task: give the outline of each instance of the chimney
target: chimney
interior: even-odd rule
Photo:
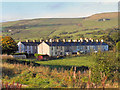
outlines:
[[[80,42],[80,40],[77,41]]]
[[[96,42],[99,42],[97,38]]]
[[[92,40],[92,38],[89,38],[89,40]]]
[[[86,38],[85,37],[86,42],[88,42],[90,41]]]
[[[33,42],[36,42],[36,40],[33,40]]]
[[[103,38],[101,41],[102,42],[104,42]]]
[[[54,38],[52,41],[53,42],[55,42]]]
[[[55,40],[58,42],[59,42],[59,39]]]
[[[68,42],[72,42],[72,38],[71,40],[68,40]]]
[[[93,38],[92,40],[91,38],[91,42],[94,42]]]
[[[29,42],[29,40],[26,40],[26,42]]]
[[[49,42],[52,42],[52,39],[50,39]]]
[[[87,38],[84,39],[87,40]]]
[[[83,42],[83,38],[80,38],[80,41]]]
[[[48,42],[48,40],[45,41]]]
[[[66,39],[63,39],[63,42],[66,42]]]
[[[76,42],[76,40],[73,40],[73,42]]]
[[[40,41],[41,42],[42,42],[41,38]]]

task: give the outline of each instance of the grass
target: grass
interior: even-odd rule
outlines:
[[[11,86],[12,83],[16,83],[20,85],[21,85],[22,88],[95,88],[96,86],[91,80],[89,83],[89,81],[91,77],[90,75],[91,75],[90,71],[86,70],[87,71],[81,72],[79,69],[76,73],[76,70],[71,68],[70,70],[59,69],[59,70],[55,68],[51,70],[49,66],[46,67],[42,66],[38,66],[36,67],[32,65],[22,64],[17,63],[12,64],[4,62],[3,61],[2,68],[2,81],[4,86]],[[89,56],[83,56],[79,57],[75,57],[62,59],[47,61],[37,61],[37,63],[49,65],[65,65],[65,63],[69,65],[71,65],[75,64],[75,66],[87,65],[89,66],[93,64],[93,59]],[[118,86],[118,79],[117,81],[116,76],[113,76],[115,82],[110,82],[110,80],[106,80],[105,87],[110,88],[117,88]],[[97,88],[102,88],[102,82],[99,82],[101,83],[97,85],[99,87]],[[22,61],[30,61],[30,59],[25,59],[23,60],[19,60]],[[34,61],[34,59],[31,60]],[[117,74],[117,73],[118,72],[114,73]],[[102,79],[100,80],[102,81]],[[53,63],[54,62],[56,63]],[[77,64],[78,63],[80,64]]]
[[[61,59],[54,60],[44,61],[36,61],[36,63],[38,63],[42,65],[55,65],[68,66],[88,66],[89,67],[94,64],[94,61],[91,56],[86,57],[88,56],[80,56],[78,57],[73,57]]]
[[[61,69],[61,68],[69,70],[73,67],[76,66],[77,68],[77,70],[84,71],[84,70],[88,70],[94,63],[93,57],[91,56],[87,56],[89,55],[85,56],[81,56],[71,57],[66,57],[62,59],[57,59],[45,61],[39,61],[35,59],[21,59],[13,60],[15,59],[11,60],[13,59],[9,60],[10,59],[1,61],[3,62],[12,63],[17,63],[31,65],[31,64],[35,66],[48,66],[52,69],[57,68],[57,69]]]
[[[94,81],[92,81],[92,80],[93,77],[91,77],[92,73],[92,69],[87,70],[83,72],[82,73],[80,69],[77,70],[77,66],[85,66],[92,67],[94,63],[92,56],[91,56],[86,55],[86,56],[69,57],[63,58],[65,59],[60,59],[45,61],[37,61],[34,59],[20,59],[17,61],[21,62],[19,61],[23,62],[24,61],[29,62],[31,61],[35,63],[40,64],[40,66],[35,66],[29,63],[30,64],[17,63],[13,60],[12,62],[14,63],[2,62],[2,66],[1,65],[0,67],[2,67],[2,79],[3,84],[8,86],[12,84],[10,83],[17,83],[22,86],[22,88],[96,88],[96,85]],[[116,74],[111,77],[113,78],[108,78],[105,82],[105,88],[117,88],[118,86],[118,76],[117,78],[118,73],[116,72],[113,73]],[[50,65],[54,67],[55,65],[67,67],[68,66],[74,66],[73,68],[67,69],[59,68],[58,70],[56,67],[51,69]],[[107,60],[115,61],[113,60],[115,54],[116,53],[110,52],[112,53],[107,53],[104,55],[114,55],[109,57],[111,58],[110,59],[108,57]],[[97,84],[98,89],[99,88],[102,88],[103,86],[102,82],[104,78],[103,75],[100,80],[99,84]],[[24,85],[26,87],[23,87]],[[75,68],[76,65],[76,70]],[[114,79],[114,83],[113,81]],[[99,74],[100,76],[100,73]],[[7,83],[9,84],[6,84]]]
[[[4,35],[2,36],[8,35],[12,37],[16,40],[34,39],[47,38],[53,38],[55,36],[63,37],[65,38],[66,36],[73,35],[69,38],[66,39],[79,39],[80,37],[75,35],[79,34],[83,34],[85,38],[86,37],[92,37],[96,36],[92,34],[91,35],[89,34],[85,34],[96,30],[93,29],[98,28],[97,30],[102,31],[100,30],[105,30],[109,28],[113,28],[118,25],[118,19],[116,18],[119,18],[115,16],[114,18],[109,18],[112,20],[101,22],[103,21],[99,22],[98,19],[93,19],[91,20],[87,19],[77,18],[58,19],[54,18],[50,19],[36,19],[28,20],[14,21],[10,23],[10,22],[3,23],[3,31],[6,31],[2,33]],[[67,34],[59,35],[60,33],[65,31],[68,32],[72,32],[77,30],[78,32],[70,34]],[[113,15],[111,14],[113,13],[109,13],[109,16]],[[6,30],[13,30],[10,32]],[[105,16],[102,14],[100,14],[101,17],[101,15]],[[85,32],[84,29],[87,29]],[[11,25],[13,28],[11,29]],[[105,17],[108,18],[110,17]],[[21,28],[24,27],[26,28]],[[18,31],[20,32],[17,32]]]

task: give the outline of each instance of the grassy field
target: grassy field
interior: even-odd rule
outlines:
[[[80,57],[75,57],[60,59],[55,60],[43,61],[36,61],[36,63],[38,63],[42,65],[55,65],[68,66],[88,66],[89,67],[94,64],[94,61],[92,57],[90,56],[86,57],[88,56],[78,56]]]
[[[23,88],[89,88],[96,88],[96,86],[92,80],[89,83],[89,80],[93,78],[91,77],[89,69],[87,70],[83,72],[81,72],[81,70],[76,71],[78,70],[73,68],[67,69],[60,68],[62,69],[57,69],[56,67],[51,69],[50,65],[54,67],[54,65],[59,65],[64,67],[71,66],[80,66],[78,67],[85,66],[89,66],[87,67],[93,66],[94,62],[94,61],[91,56],[82,56],[78,57],[72,57],[61,59],[45,61],[37,61],[34,59],[20,59],[17,61],[24,61],[28,62],[30,61],[41,65],[37,66],[35,66],[29,63],[30,64],[18,63],[17,63],[13,60],[12,62],[14,63],[4,62],[3,61],[2,68],[2,77],[3,87],[5,88],[9,86],[12,87],[12,85],[14,85],[18,83],[18,86],[20,86]],[[105,83],[105,88],[117,88],[118,86],[118,81],[116,76],[111,76],[114,78],[114,82],[111,82],[108,78]],[[101,80],[97,86],[98,88],[102,88],[102,81],[104,77],[102,77]],[[117,72],[114,73],[117,75]]]
[[[1,34],[4,36],[8,35],[12,37],[16,40],[23,40],[28,39],[32,40],[35,39],[37,40],[43,38],[43,39],[54,38],[59,38],[74,39],[78,39],[82,36],[78,34],[82,34],[85,37],[97,38],[97,37],[105,35],[103,34],[98,35],[92,34],[90,34],[91,32],[105,30],[107,29],[116,27],[118,24],[118,14],[114,12],[115,13],[107,13],[107,15],[103,13],[101,14],[94,15],[90,17],[84,18],[65,18],[67,19],[59,18],[45,18],[41,19],[24,20],[9,22],[3,23],[2,28],[3,33]],[[101,18],[108,18],[111,20],[105,21],[97,21]]]

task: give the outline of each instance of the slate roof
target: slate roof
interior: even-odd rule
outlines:
[[[86,45],[108,45],[104,42],[102,43],[100,42],[44,42],[50,46],[73,46]],[[35,46],[41,44],[43,42],[20,42],[26,46]]]
[[[42,42],[20,42],[26,46],[35,46],[40,44]]]
[[[107,44],[103,42],[104,43],[98,42],[44,42],[50,46],[73,46],[86,45],[107,45]]]

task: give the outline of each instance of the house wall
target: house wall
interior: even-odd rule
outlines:
[[[64,46],[50,46],[50,56],[56,56],[65,55],[65,51]]]
[[[26,46],[20,42],[18,42],[17,46],[18,44],[18,49],[17,53],[24,53],[25,52],[29,54],[33,54],[37,53],[37,46],[31,46],[33,45],[29,46],[30,45]]]
[[[18,44],[18,49],[17,53],[27,52],[29,54],[36,54],[34,53],[42,54],[46,54],[50,56],[55,56],[66,55],[66,52],[72,52],[70,53],[75,52],[81,51],[84,52],[88,52],[101,50],[102,51],[108,51],[108,45],[86,45],[72,46],[50,46],[44,42],[43,42],[37,46],[38,45],[34,46],[26,46],[20,42]]]
[[[46,54],[50,56],[51,55],[50,50],[50,46],[49,46],[44,42],[42,42],[42,43],[38,45],[38,54]]]
[[[21,42],[17,42],[19,43],[16,45],[18,45],[18,49],[17,53],[21,53],[25,52],[25,47]]]

